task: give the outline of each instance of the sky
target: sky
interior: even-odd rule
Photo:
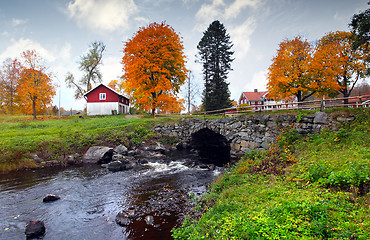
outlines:
[[[74,89],[66,88],[65,79],[67,72],[72,72],[77,80],[83,75],[79,68],[79,61],[82,55],[86,54],[89,46],[94,41],[101,41],[106,45],[101,68],[104,85],[115,79],[119,79],[122,74],[122,66],[121,62],[124,43],[136,33],[140,27],[144,27],[153,22],[159,23],[164,21],[171,26],[182,38],[187,59],[187,68],[193,72],[193,79],[201,92],[203,86],[202,65],[196,61],[197,45],[209,25],[215,20],[219,20],[225,27],[233,44],[234,58],[231,71],[228,76],[229,87],[232,99],[238,100],[242,92],[257,89],[261,91],[266,89],[266,74],[280,42],[286,39],[291,39],[298,35],[305,37],[310,42],[316,41],[328,32],[335,31],[349,31],[348,25],[353,15],[368,8],[367,0],[45,0],[0,0],[0,65],[7,58],[19,58],[24,50],[35,49],[45,61],[49,71],[55,75],[54,82],[60,86],[53,100],[53,105],[59,105],[67,110],[71,108],[81,110],[85,107],[86,100],[74,100]],[[197,103],[201,102],[199,95]]]

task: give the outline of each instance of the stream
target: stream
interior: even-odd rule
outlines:
[[[52,239],[79,239],[113,239],[172,239],[170,230],[177,224],[178,213],[173,213],[160,222],[155,217],[154,222],[156,226],[146,224],[145,220],[137,221],[128,227],[122,227],[115,222],[115,217],[119,211],[128,209],[132,206],[139,206],[151,197],[155,196],[165,188],[178,189],[184,189],[189,193],[200,195],[206,191],[206,185],[214,180],[216,176],[220,173],[220,169],[213,170],[203,169],[198,166],[189,167],[189,162],[196,161],[190,156],[184,155],[180,157],[171,157],[171,161],[160,161],[150,162],[138,169],[119,172],[112,172],[93,164],[87,164],[78,167],[41,169],[32,171],[23,171],[0,175],[0,239],[27,239],[24,232],[26,223],[30,220],[44,220],[46,231],[43,239],[47,240]],[[62,198],[54,202],[45,203],[41,200],[48,194],[58,195]]]

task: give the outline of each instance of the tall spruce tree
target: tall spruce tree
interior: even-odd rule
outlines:
[[[197,47],[199,52],[199,59],[203,66],[204,83],[203,100],[203,106],[206,111],[221,109],[231,107],[233,102],[230,99],[230,92],[228,88],[229,83],[226,82],[228,73],[231,69],[231,62],[235,59],[231,58],[234,52],[231,49],[233,45],[228,34],[227,35],[226,29],[223,24],[217,20],[212,22],[206,31],[205,31],[203,36]]]

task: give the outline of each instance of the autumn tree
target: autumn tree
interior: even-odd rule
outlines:
[[[180,36],[176,33],[172,27],[163,22],[161,23],[152,23],[146,27],[142,27],[136,32],[132,38],[125,42],[123,51],[124,55],[122,59],[123,69],[124,73],[123,77],[125,90],[130,96],[134,106],[141,110],[150,111],[154,116],[156,109],[163,111],[178,112],[182,107],[182,102],[177,96],[180,90],[181,85],[185,82],[187,70],[185,64],[184,48]]]
[[[313,46],[299,35],[292,40],[285,40],[279,44],[279,47],[276,55],[272,58],[272,63],[268,69],[267,80],[268,78],[267,88],[271,97],[277,99],[284,99],[291,96],[296,96],[299,102],[303,101],[314,94],[316,90],[311,84],[311,79],[309,71],[313,53]]]
[[[108,84],[108,86],[112,88],[119,93],[121,93],[121,95],[124,91],[124,86],[123,81],[122,81],[115,79],[113,80],[111,80]]]
[[[338,31],[328,33],[319,40],[318,45],[317,53],[323,52],[321,53],[326,58],[320,58],[317,62],[326,60],[325,66],[321,70],[326,82],[330,82],[331,84],[336,83],[338,91],[342,94],[344,98],[349,97],[357,82],[361,79],[365,78],[367,70],[369,67],[369,63],[367,59],[369,56],[369,45],[363,44],[355,49],[352,48],[353,42],[353,37],[352,32]],[[348,104],[348,99],[345,99],[343,103]]]
[[[103,52],[105,51],[105,46],[103,42],[99,41],[94,41],[90,46],[87,53],[81,57],[79,64],[79,68],[84,74],[80,80],[76,81],[72,73],[68,72],[65,80],[68,88],[75,88],[75,99],[79,99],[83,97],[85,93],[92,89],[92,84],[96,83],[100,83],[102,80],[102,75],[99,68],[102,63]]]
[[[1,66],[0,85],[1,91],[0,95],[0,99],[1,107],[3,112],[9,114],[13,114],[17,109],[18,105],[16,101],[16,91],[21,74],[23,68],[20,62],[16,59],[12,59],[8,58],[3,63],[2,68]]]
[[[228,73],[232,70],[231,65],[233,60],[232,56],[234,52],[231,49],[233,45],[224,25],[217,20],[212,22],[205,32],[197,47],[199,54],[199,60],[203,66],[204,85],[203,98],[203,106],[206,111],[227,108],[232,106],[230,98],[230,92],[228,88],[227,77]]]
[[[16,91],[21,107],[26,114],[32,113],[35,120],[37,113],[43,113],[50,105],[52,101],[53,96],[56,94],[55,90],[55,86],[52,84],[51,73],[48,73],[43,60],[37,53],[35,50],[27,50],[22,53],[22,56],[24,68],[22,72],[19,80],[19,84]]]

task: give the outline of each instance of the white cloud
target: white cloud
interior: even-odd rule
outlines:
[[[249,17],[247,20],[240,25],[233,27],[231,27],[229,31],[230,33],[231,41],[232,41],[234,45],[234,49],[238,49],[235,52],[235,58],[238,59],[244,58],[250,48],[251,43],[250,42],[250,38],[256,27],[256,22],[253,17]]]
[[[11,45],[6,48],[4,52],[0,53],[0,60],[2,61],[6,59],[7,58],[19,58],[22,52],[26,50],[31,50],[33,49],[37,51],[41,56],[43,58],[49,62],[53,62],[56,58],[58,51],[54,53],[52,53],[43,47],[40,44],[29,39],[28,39],[21,38],[17,40],[13,39],[11,41]]]
[[[266,75],[267,75],[267,71],[259,71],[255,73],[254,74],[251,81],[246,82],[244,86],[243,87],[243,91],[253,91],[254,89],[258,89],[258,91],[265,91],[266,89],[267,80]]]
[[[24,24],[28,22],[28,20],[24,19],[17,19],[13,18],[12,21],[12,26],[14,27]]]
[[[254,9],[257,8],[260,3],[260,0],[235,0],[234,2],[225,9],[225,18],[228,19],[236,18],[243,9],[247,7],[250,7]]]
[[[135,19],[136,23],[140,26],[142,26],[146,25],[150,22],[148,18],[142,17],[136,17]]]
[[[121,63],[122,59],[118,57],[113,57],[109,56],[111,57],[104,57],[103,60],[103,65],[101,66],[101,70],[104,84],[108,84],[111,80],[119,79],[122,75],[123,74],[122,69],[123,67]]]
[[[204,31],[204,30],[209,22],[217,19],[220,20],[231,20],[235,19],[239,16],[241,12],[247,8],[254,10],[258,9],[262,4],[262,0],[234,0],[230,3],[223,0],[211,0],[211,2],[203,4],[200,8],[196,14],[196,19],[198,20],[198,24],[194,28],[199,31]]]
[[[111,32],[120,28],[125,29],[129,27],[129,21],[131,16],[137,12],[137,7],[133,0],[76,0],[73,2],[68,2],[67,9],[70,17],[76,20],[80,25],[85,26],[89,28],[94,30],[105,31]]]
[[[206,20],[213,19],[222,14],[223,6],[224,8],[225,4],[223,1],[224,0],[212,0],[211,4],[203,4],[199,10],[196,14],[196,18]]]

